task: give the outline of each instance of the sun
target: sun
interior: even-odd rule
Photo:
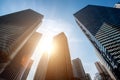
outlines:
[[[52,52],[54,49],[52,38],[52,37],[44,35],[43,36],[40,40],[33,55],[32,55],[31,59],[35,60],[39,60],[40,58],[40,56],[44,55],[42,54],[47,54],[48,56],[49,57],[50,57]]]
[[[40,49],[42,53],[47,53],[48,55],[49,56],[50,56],[52,51],[54,47],[52,41],[52,37],[48,36],[44,36],[42,37],[39,47],[40,45],[39,49]]]

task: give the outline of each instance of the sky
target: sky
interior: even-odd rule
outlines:
[[[90,74],[93,80],[95,74],[97,71],[94,64],[95,61],[99,61],[99,60],[96,55],[96,54],[92,45],[84,34],[79,27],[75,21],[75,19],[73,15],[75,13],[89,4],[96,5],[106,6],[113,7],[115,3],[119,2],[119,0],[0,0],[0,16],[11,13],[27,9],[32,9],[44,15],[43,23],[42,24],[38,30],[38,32],[42,33],[44,37],[45,36],[48,36],[49,33],[50,36],[54,36],[60,33],[60,32],[64,32],[66,35],[68,39],[69,46],[71,57],[71,59],[74,59],[78,57],[80,58],[82,62],[85,69],[85,72]],[[31,79],[28,80],[32,80],[32,77]],[[33,75],[32,73],[31,76]]]

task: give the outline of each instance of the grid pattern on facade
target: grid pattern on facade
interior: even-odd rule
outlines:
[[[106,50],[107,51],[103,53],[105,53],[106,56],[107,54],[107,58],[108,58],[112,61],[114,62],[111,63],[113,67],[119,66],[118,65],[120,62],[120,30],[117,28],[111,26],[107,24],[104,24],[99,30],[96,35],[97,36],[95,36],[97,40],[101,43]]]
[[[37,45],[39,40],[40,40],[41,36],[42,35],[36,32],[29,38],[29,39],[21,49],[15,57],[7,66],[7,68],[6,66],[4,70],[0,75],[0,77],[5,79],[8,80],[21,80],[21,76],[22,78],[24,71],[25,73],[25,70],[29,63],[31,56],[32,56],[35,49]]]
[[[38,27],[38,26],[41,22],[43,17],[44,16],[30,9],[26,9],[28,10],[25,10],[14,13],[6,15],[0,17],[0,62],[4,62],[8,61],[9,57],[10,59],[13,58],[20,49],[20,46],[21,48],[23,44],[24,46],[24,44],[29,38],[32,34]]]
[[[112,77],[112,78],[116,79],[115,78],[119,80],[120,78],[120,63],[119,65],[120,61],[120,25],[119,27],[120,23],[120,16],[119,18],[120,13],[120,9],[110,7],[98,6],[93,5],[89,5],[87,6],[76,13],[74,14],[76,21],[77,22],[79,26],[88,38],[95,48],[95,49],[97,52],[97,54],[100,59],[106,66],[108,70]]]

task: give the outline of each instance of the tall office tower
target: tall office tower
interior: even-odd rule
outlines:
[[[109,7],[97,6],[91,5],[89,5],[87,6],[76,13],[74,14],[76,21],[82,30],[88,38],[95,48],[97,52],[97,54],[101,61],[105,66],[109,73],[112,77],[112,78],[116,77],[116,79],[120,80],[120,56],[119,58],[120,54],[120,36],[119,38],[120,32],[120,26],[119,28],[120,22],[120,16],[119,18],[120,13],[120,9]],[[113,73],[114,75],[113,77],[113,74],[112,76]],[[112,74],[111,74],[111,71],[112,73]]]
[[[6,80],[21,80],[22,77],[29,63],[31,57],[37,45],[39,40],[40,40],[41,36],[39,33],[35,32],[24,45],[18,53],[14,58],[8,65],[0,75],[0,77]]]
[[[46,52],[44,53],[42,54],[44,55],[42,55],[37,67],[34,78],[34,80],[45,80],[46,73],[47,69],[48,61],[48,53]]]
[[[28,64],[22,77],[21,80],[26,80],[31,68],[34,61],[31,59]]]
[[[120,2],[116,3],[114,7],[116,8],[120,8]]]
[[[59,34],[53,38],[53,42],[54,50],[51,51],[51,55],[49,59],[47,71],[46,75],[45,80],[73,80],[73,75],[72,66],[71,62],[69,49],[68,47],[67,38],[63,32]]]
[[[86,80],[92,80],[90,74],[88,73],[86,73]]]
[[[78,79],[79,80],[86,80],[86,75],[81,61],[79,58],[75,58],[77,59],[73,59],[72,62],[73,71],[74,77],[76,80]]]
[[[101,76],[102,80],[112,80],[112,79],[109,74],[105,68],[100,62],[96,62],[95,64],[97,69],[98,69],[99,73]]]
[[[2,16],[0,16],[0,73],[2,72],[3,68],[4,67],[6,66],[8,62],[12,60],[14,57],[19,51],[22,47],[27,41],[36,29],[38,28],[42,21],[43,17],[44,16],[30,9],[26,9],[28,10],[25,10],[14,13]]]

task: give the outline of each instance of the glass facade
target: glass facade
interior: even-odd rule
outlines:
[[[95,35],[99,29],[101,25],[105,22],[110,24],[119,25],[120,25],[120,9],[108,7],[101,6],[89,5],[87,6],[76,13],[74,15],[77,19],[79,21],[84,25],[91,34],[95,36]]]
[[[119,27],[120,23],[120,9],[108,7],[99,6],[89,5],[88,6],[82,9],[76,13],[74,14],[76,21],[79,25],[82,30],[94,46],[97,50],[100,53],[98,53],[102,58],[105,64],[108,68],[115,76],[118,80],[120,79],[120,73],[119,75],[120,71],[120,25]]]

